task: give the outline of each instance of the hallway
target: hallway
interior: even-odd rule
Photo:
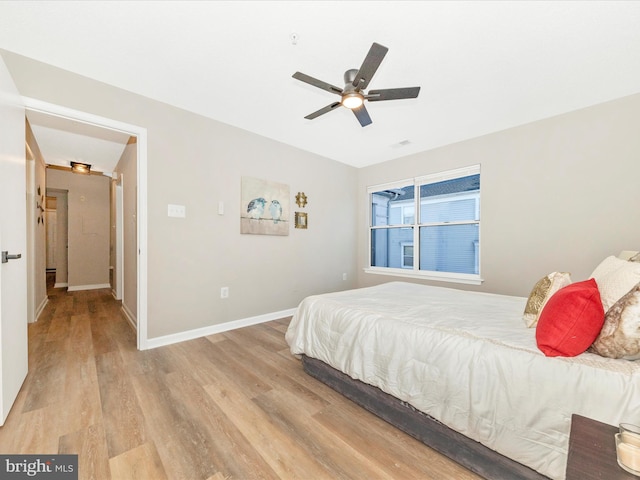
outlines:
[[[15,453],[79,453],[87,458],[80,460],[80,469],[89,460],[95,470],[95,478],[109,478],[102,407],[101,379],[98,370],[103,363],[100,359],[109,355],[123,356],[135,352],[136,339],[135,333],[120,313],[120,303],[114,300],[109,290],[92,290],[68,293],[65,288],[52,289],[51,275],[47,275],[49,301],[38,322],[29,325],[29,373],[4,427],[0,428],[0,451]]]

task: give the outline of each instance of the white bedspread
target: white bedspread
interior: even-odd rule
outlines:
[[[301,302],[285,335],[293,354],[306,354],[402,400],[467,436],[554,479],[564,479],[571,415],[575,413],[614,425],[624,421],[640,424],[640,362],[606,359],[587,352],[575,358],[547,358],[536,348],[535,329],[526,329],[522,319],[526,298],[473,292],[400,282],[393,282],[373,287],[308,297]]]

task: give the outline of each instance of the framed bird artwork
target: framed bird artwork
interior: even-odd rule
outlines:
[[[289,185],[250,177],[242,177],[241,182],[241,234],[279,235],[289,235],[290,202],[289,198]]]

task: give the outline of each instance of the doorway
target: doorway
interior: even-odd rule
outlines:
[[[47,281],[53,276],[53,288],[61,288],[68,287],[68,191],[60,189],[47,188],[45,200],[46,250],[46,263]]]
[[[135,313],[137,328],[137,348],[141,350],[147,349],[147,224],[147,132],[145,128],[74,110],[33,99],[22,97],[27,110],[37,112],[126,133],[136,140],[131,144],[135,152],[135,162],[136,182],[132,184],[134,195],[132,200],[135,205],[135,235],[136,241],[133,260],[136,264],[134,281],[136,285],[135,300]],[[59,203],[56,207],[56,217],[60,217]],[[56,270],[58,267],[60,258],[56,258]],[[58,245],[55,252],[59,252]]]

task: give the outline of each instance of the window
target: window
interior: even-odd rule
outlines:
[[[402,268],[413,268],[413,243],[404,243],[401,245],[402,251]]]
[[[471,283],[480,283],[479,243],[480,239],[480,165],[464,168],[387,184],[369,187],[370,205],[370,264],[368,272]]]

